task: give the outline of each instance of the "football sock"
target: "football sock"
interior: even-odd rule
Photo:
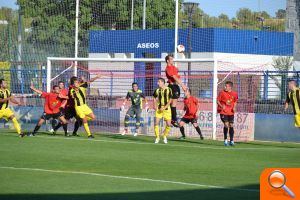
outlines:
[[[176,107],[171,107],[172,121],[177,121],[177,114]]]
[[[224,136],[224,140],[227,140],[228,128],[229,127],[225,127],[223,128]]]
[[[34,129],[33,134],[37,133],[41,126],[37,125],[36,125]]]
[[[56,127],[55,126],[54,131],[56,131],[63,125],[60,123],[58,123]]]
[[[194,128],[196,129],[196,130],[199,135],[202,136],[202,134],[199,126],[198,126]]]
[[[155,134],[156,138],[159,138],[159,126],[157,125],[155,125],[154,130],[155,130]]]
[[[89,123],[83,123],[84,128],[88,136],[92,135],[91,134],[88,124]]]
[[[73,135],[74,134],[76,134],[80,126],[81,126],[81,122],[77,120],[76,121],[74,125]]]
[[[19,135],[20,133],[21,135],[21,128],[16,118],[14,117],[12,120],[14,127]]]
[[[171,127],[167,126],[166,127],[164,131],[164,136],[167,137],[171,129]]]
[[[229,128],[230,141],[233,141],[234,133],[234,128],[232,127]]]
[[[68,126],[67,124],[62,124],[63,129],[65,134],[67,134],[67,130]]]
[[[181,128],[180,126],[180,131],[182,135],[182,137],[185,137],[185,131],[183,125]]]

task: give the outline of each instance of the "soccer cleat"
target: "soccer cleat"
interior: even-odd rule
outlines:
[[[22,138],[26,135],[24,133],[20,133],[19,136],[21,138]]]
[[[88,137],[89,139],[93,139],[96,138],[92,135],[89,135]]]
[[[35,133],[30,133],[26,136],[32,137],[36,135]]]
[[[186,139],[185,136],[182,136],[177,139],[181,140],[185,140]]]
[[[160,140],[160,138],[156,138],[155,140],[155,144],[158,144]]]
[[[230,146],[234,146],[234,141],[230,141]]]
[[[125,128],[121,135],[123,135],[123,136],[127,134],[128,134],[128,130],[126,129]]]
[[[75,136],[80,137],[80,135],[76,133],[73,133],[72,136]]]
[[[228,146],[228,141],[226,139],[224,142],[224,146]]]
[[[139,134],[137,132],[134,132],[133,136],[135,137]]]
[[[67,133],[66,132],[65,137],[70,137],[71,135]]]
[[[52,129],[47,130],[51,133],[52,133],[56,132]]]
[[[201,134],[200,139],[203,140],[204,140],[204,138]]]
[[[171,124],[175,127],[179,127],[179,125],[177,121],[171,121]]]
[[[165,135],[163,141],[166,145],[168,142],[168,141],[166,136]]]

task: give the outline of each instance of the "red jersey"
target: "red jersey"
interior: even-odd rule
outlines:
[[[65,88],[66,89],[61,89],[60,93],[64,96],[68,96],[69,90]],[[67,107],[68,101],[67,99],[63,99],[62,101],[64,102],[62,106],[63,108],[66,107]]]
[[[43,92],[41,97],[44,98],[45,98],[44,108],[44,112],[47,114],[55,114],[61,111],[59,109],[62,103],[62,99],[60,99],[56,93],[51,93]]]
[[[181,77],[179,76],[177,67],[173,66],[167,66],[165,70],[166,76],[168,80],[168,83],[176,83],[175,79],[171,76],[175,76],[173,75],[177,76],[179,78]]]
[[[227,115],[234,115],[234,106],[236,103],[238,99],[238,95],[237,92],[234,91],[228,92],[224,90],[219,93],[218,100],[221,104],[225,106],[225,109],[222,109],[219,105],[218,107],[218,111],[220,114]]]
[[[189,98],[185,98],[184,101],[185,111],[186,111],[184,116],[183,118],[193,119],[197,118],[198,104],[198,99],[196,97],[190,96]]]

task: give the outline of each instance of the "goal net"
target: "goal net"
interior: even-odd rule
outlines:
[[[88,91],[88,104],[93,110],[98,119],[90,123],[93,132],[118,134],[124,131],[124,120],[127,109],[130,107],[131,103],[127,103],[125,110],[121,111],[120,109],[128,91],[130,90],[132,82],[137,82],[140,88],[146,96],[150,109],[148,113],[144,109],[142,115],[141,126],[139,134],[154,136],[154,120],[155,112],[153,109],[153,92],[157,87],[157,81],[160,77],[165,78],[165,63],[164,59],[137,59],[83,58],[50,58],[48,60],[47,72],[48,77],[47,87],[56,84],[60,81],[64,81],[67,86],[69,83],[69,79],[75,74],[74,70],[77,69],[77,75],[87,80],[91,79],[98,73],[102,74],[101,78],[90,84]],[[269,108],[276,109],[281,112],[282,99],[276,98],[280,95],[283,95],[281,89],[277,87],[274,77],[281,82],[283,77],[280,73],[273,73],[269,72],[269,76],[265,76],[266,72],[262,71],[257,71],[257,68],[263,69],[272,63],[248,63],[247,66],[252,66],[243,71],[242,67],[238,72],[237,67],[229,68],[235,65],[242,65],[242,63],[234,62],[231,63],[225,59],[217,61],[212,59],[207,58],[205,59],[180,59],[176,60],[183,83],[190,88],[193,96],[197,97],[200,105],[198,116],[198,122],[203,133],[206,138],[217,139],[223,139],[223,125],[215,109],[217,95],[223,88],[226,81],[232,81],[234,84],[234,90],[239,93],[239,101],[237,109],[235,125],[237,141],[248,141],[254,139],[254,129],[255,121],[254,114],[259,108],[258,104],[263,101],[266,95],[277,100],[277,108],[270,102]],[[178,120],[184,115],[183,104],[184,94],[182,90],[177,107]],[[185,129],[188,137],[199,137],[191,124],[186,124]],[[130,132],[135,133],[135,118],[130,118]],[[178,128],[173,128],[171,132],[171,136],[179,137],[180,133]],[[268,87],[268,91],[264,90],[265,81],[269,81]],[[74,66],[74,61],[77,61],[77,67]]]

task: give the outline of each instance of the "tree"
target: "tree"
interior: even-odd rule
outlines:
[[[285,71],[290,71],[293,65],[293,58],[288,56],[286,57],[275,57],[273,58],[273,62],[272,66],[277,70],[280,72]],[[277,75],[270,75],[270,76],[274,81],[275,85],[281,90],[281,97],[284,98],[285,96],[286,91],[285,89],[287,77],[287,74],[285,73],[279,73],[279,75],[275,76]],[[278,76],[281,78],[281,82],[278,78]]]
[[[220,14],[218,18],[223,21],[229,21],[229,19],[228,15],[221,13],[223,14]]]
[[[279,19],[285,19],[286,17],[286,10],[282,9],[278,9],[276,12],[276,18]]]

